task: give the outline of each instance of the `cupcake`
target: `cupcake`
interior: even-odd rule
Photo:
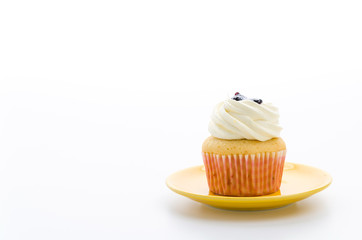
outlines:
[[[270,194],[278,191],[281,184],[283,169],[286,153],[286,146],[280,135],[282,129],[279,124],[279,116],[278,109],[270,103],[265,103],[260,99],[249,99],[237,92],[233,97],[222,102],[216,105],[212,114],[208,129],[211,135],[204,142],[202,146],[202,153],[209,189],[212,193],[227,196],[257,196]]]

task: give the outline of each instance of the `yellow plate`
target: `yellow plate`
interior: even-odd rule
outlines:
[[[173,191],[177,193],[202,203],[218,208],[234,210],[260,210],[277,208],[299,201],[325,189],[331,184],[332,178],[329,174],[319,169],[301,164],[289,163],[285,163],[280,191],[269,195],[254,197],[232,197],[215,195],[209,192],[205,171],[203,166],[197,166],[182,170],[169,176],[166,181],[167,186]]]

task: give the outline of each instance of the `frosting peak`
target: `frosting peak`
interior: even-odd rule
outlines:
[[[282,129],[279,125],[279,116],[278,109],[270,103],[258,103],[251,99],[246,99],[241,101],[237,101],[232,99],[228,99],[216,105],[212,114],[208,129],[211,135],[217,138],[230,140],[239,139],[244,139],[264,141],[280,136],[280,133]]]

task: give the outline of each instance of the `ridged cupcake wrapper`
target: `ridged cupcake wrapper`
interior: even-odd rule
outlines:
[[[270,194],[279,190],[281,183],[286,153],[286,150],[275,152],[261,153],[246,155],[239,154],[237,155],[223,155],[207,153],[202,153],[206,172],[207,179],[210,191],[219,195],[234,196],[256,196]]]

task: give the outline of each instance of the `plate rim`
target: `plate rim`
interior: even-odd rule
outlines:
[[[312,195],[321,191],[325,189],[330,186],[333,181],[332,176],[327,172],[318,168],[311,166],[303,164],[289,162],[285,162],[290,164],[303,166],[316,169],[322,172],[329,178],[327,183],[320,186],[312,189],[308,191],[297,193],[285,195],[277,195],[273,196],[267,195],[262,196],[246,197],[223,196],[215,195],[211,195],[197,194],[185,191],[180,190],[174,186],[170,182],[170,178],[174,175],[185,170],[195,168],[201,168],[205,165],[199,165],[191,167],[186,168],[175,172],[169,175],[166,179],[166,184],[169,189],[181,195],[195,199],[201,199],[205,200],[214,199],[236,202],[255,202],[268,200],[269,201],[281,201],[285,199],[301,199],[302,194],[303,195],[302,199]]]

